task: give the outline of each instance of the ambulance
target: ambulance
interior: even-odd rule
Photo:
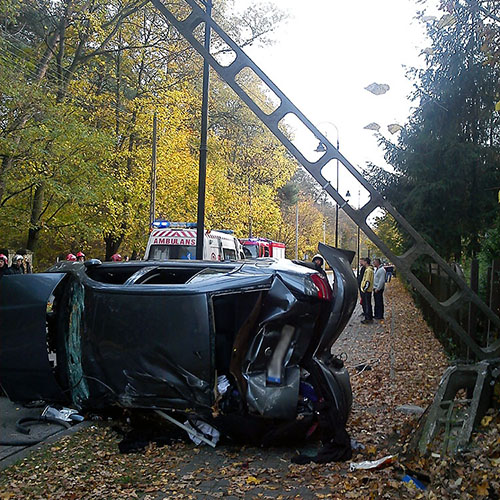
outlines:
[[[145,254],[145,260],[170,260],[175,259],[196,260],[196,244],[197,234],[196,223],[182,222],[172,222],[164,220],[155,220],[152,224],[151,231]],[[239,241],[230,230],[205,230],[203,250],[203,260],[219,261],[244,259],[245,255]]]

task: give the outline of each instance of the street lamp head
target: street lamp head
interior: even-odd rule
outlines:
[[[315,148],[315,152],[321,153],[326,151],[326,146],[320,141],[316,149]]]

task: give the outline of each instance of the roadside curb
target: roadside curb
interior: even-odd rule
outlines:
[[[58,431],[48,436],[43,442],[30,446],[24,447],[20,447],[20,450],[0,460],[0,471],[5,469],[25,458],[34,451],[39,450],[47,446],[52,444],[64,436],[73,434],[80,430],[93,424],[93,421],[85,421],[78,423],[71,428]]]

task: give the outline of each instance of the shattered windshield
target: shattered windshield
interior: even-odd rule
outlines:
[[[148,260],[167,260],[171,259],[194,260],[196,256],[196,246],[168,245],[151,245]]]

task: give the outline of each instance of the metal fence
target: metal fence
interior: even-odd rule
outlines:
[[[453,358],[474,361],[478,360],[474,355],[460,339],[453,330],[419,294],[413,291],[413,295],[416,302],[420,307],[427,322],[443,345],[449,356]],[[500,259],[495,259],[480,273],[480,267],[477,259],[472,260],[470,264],[470,277],[463,276],[470,284],[471,289],[480,295],[496,314],[500,313]],[[486,318],[478,314],[475,305],[471,304],[454,311],[454,317],[475,341],[482,346],[489,347],[499,336],[498,329]],[[456,284],[451,280],[447,274],[443,273],[438,265],[431,263],[416,272],[423,283],[439,301],[444,302],[458,291]],[[455,265],[456,273],[464,275],[463,271],[459,266]]]

